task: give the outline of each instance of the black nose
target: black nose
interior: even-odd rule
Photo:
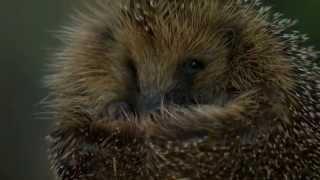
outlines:
[[[140,97],[138,103],[138,111],[142,113],[146,112],[150,112],[157,111],[160,109],[162,99],[160,95],[144,95]]]

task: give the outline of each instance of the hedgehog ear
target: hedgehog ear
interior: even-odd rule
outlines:
[[[239,38],[240,40],[239,36],[240,36],[238,31],[236,29],[232,28],[228,29],[226,29],[225,33],[224,31],[223,37],[225,44],[228,48],[233,49],[237,47],[237,44],[239,44]]]
[[[240,30],[236,28],[227,28],[229,29],[225,29],[223,35],[224,43],[225,45],[230,51],[228,59],[232,60],[237,53],[238,55],[239,48],[240,50],[241,42]]]

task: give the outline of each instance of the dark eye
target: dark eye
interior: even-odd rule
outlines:
[[[131,61],[130,60],[127,64],[128,69],[131,71],[133,72],[131,73],[136,73],[137,71],[135,64]]]
[[[184,66],[185,72],[190,75],[191,75],[195,74],[199,72],[205,68],[205,66],[202,62],[197,59],[190,59]]]
[[[134,62],[132,61],[134,60],[128,59],[127,63],[126,66],[127,64],[127,69],[129,72],[130,78],[132,78],[132,81],[129,81],[133,84],[132,85],[136,87],[139,92],[140,90],[138,84],[139,79],[138,75],[138,71],[136,66]]]

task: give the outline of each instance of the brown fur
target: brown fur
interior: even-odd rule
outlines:
[[[247,4],[234,0],[190,0],[164,1],[122,0],[118,1],[100,0],[90,14],[82,13],[77,15],[72,25],[62,38],[66,45],[56,57],[59,62],[54,62],[54,73],[49,77],[48,82],[52,98],[49,104],[54,112],[54,118],[57,122],[56,129],[51,135],[51,159],[59,177],[63,179],[177,179],[181,178],[200,179],[285,179],[301,179],[302,177],[319,178],[319,129],[320,109],[314,109],[315,119],[311,121],[309,116],[301,115],[301,108],[306,107],[305,98],[298,98],[300,84],[309,81],[314,85],[315,97],[319,99],[319,75],[312,71],[308,80],[296,74],[299,64],[292,61],[289,48],[293,45],[285,41],[279,34],[281,30],[280,25],[267,21],[266,14],[257,12],[255,3]],[[137,114],[124,110],[121,115],[113,116],[122,106],[114,106],[131,98],[135,100],[145,92],[156,92],[162,94],[178,86],[181,81],[179,67],[191,58],[200,59],[206,67],[192,78],[192,85],[189,90],[191,94],[198,98],[199,103],[183,106],[176,104],[162,104],[160,111]],[[207,132],[205,137],[193,136],[198,132]],[[136,67],[136,72],[132,72],[131,65]],[[313,143],[302,143],[306,139]]]

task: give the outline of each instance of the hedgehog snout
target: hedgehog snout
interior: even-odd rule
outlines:
[[[154,94],[141,95],[138,99],[138,101],[136,107],[138,112],[141,113],[145,113],[152,112],[160,110],[161,105],[163,97],[159,94],[161,93],[156,93]]]

